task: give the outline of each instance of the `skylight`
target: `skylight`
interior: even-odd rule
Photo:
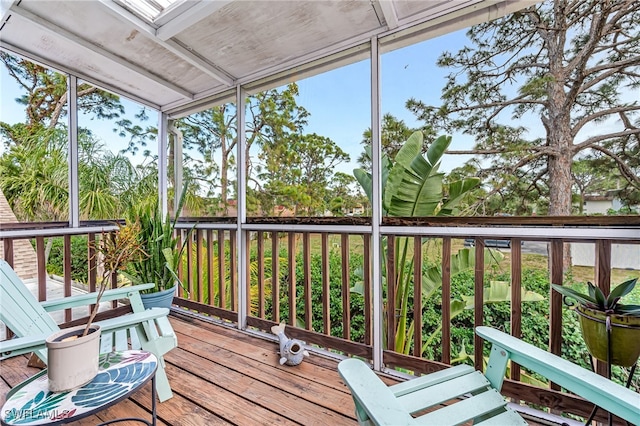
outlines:
[[[179,2],[181,0],[117,0],[128,9],[142,18],[150,22],[154,22],[162,12],[175,3]]]

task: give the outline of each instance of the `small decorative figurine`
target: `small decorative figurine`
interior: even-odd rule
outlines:
[[[271,332],[278,336],[280,344],[280,349],[279,353],[281,357],[279,361],[280,365],[286,364],[292,366],[298,365],[303,361],[304,357],[308,357],[310,355],[308,351],[304,349],[305,342],[295,339],[290,339],[284,334],[285,326],[284,322],[279,325],[271,327]]]

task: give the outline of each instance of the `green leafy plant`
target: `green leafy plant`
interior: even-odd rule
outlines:
[[[551,285],[553,289],[563,295],[566,304],[566,298],[574,299],[579,304],[584,307],[604,312],[608,314],[615,314],[635,316],[640,316],[640,305],[626,305],[620,303],[621,298],[631,292],[639,279],[636,278],[625,281],[614,288],[606,298],[601,289],[597,287],[590,282],[587,283],[588,287],[588,294],[581,293],[571,288],[554,284]]]
[[[161,213],[159,204],[157,200],[151,204],[145,204],[132,208],[128,214],[127,223],[137,223],[139,228],[138,241],[142,249],[148,256],[129,263],[127,269],[122,274],[134,284],[154,283],[156,287],[144,291],[144,293],[153,293],[169,289],[178,284],[185,288],[177,272],[186,246],[193,228],[189,230],[181,244],[176,233],[176,224],[183,206],[185,190],[184,189],[173,218],[167,213],[164,218]]]
[[[422,155],[424,142],[422,132],[414,132],[401,147],[393,162],[384,154],[381,159],[381,176],[383,209],[385,215],[399,217],[448,216],[457,213],[457,206],[468,192],[480,184],[479,178],[465,178],[445,186],[443,182],[444,174],[439,172],[440,162],[451,141],[451,136],[440,136],[430,144],[425,156]],[[387,277],[386,264],[383,264],[383,285],[395,287],[395,300],[386,301],[385,310],[394,312],[397,319],[394,340],[394,348],[389,348],[405,354],[409,353],[413,340],[413,321],[409,311],[413,304],[411,300],[413,292],[413,258],[410,254],[410,239],[406,237],[397,237],[393,249],[396,254],[395,273],[395,282],[388,282]],[[355,169],[354,175],[371,201],[372,199],[372,175],[364,169]],[[382,245],[383,253],[387,254],[390,249],[385,237]],[[371,158],[371,150],[368,146],[365,153]],[[423,297],[422,306],[427,298]]]

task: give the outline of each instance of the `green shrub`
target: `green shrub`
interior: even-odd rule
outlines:
[[[88,282],[88,240],[87,236],[71,236],[71,280],[85,284]],[[64,238],[58,237],[53,239],[47,265],[47,273],[62,276],[64,275]]]

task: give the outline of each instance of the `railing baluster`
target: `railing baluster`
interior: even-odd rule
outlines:
[[[422,236],[414,236],[414,272],[414,292],[413,299],[414,303],[413,310],[414,334],[413,338],[414,342],[414,346],[413,355],[420,358],[422,354]]]
[[[274,322],[279,323],[280,321],[280,308],[279,263],[279,234],[275,231],[271,233],[272,245],[271,250],[272,266],[271,277],[272,299],[272,318]]]
[[[4,254],[3,252],[4,259],[13,269],[14,265],[14,248],[13,239],[9,238],[5,238],[7,239],[3,239],[3,248]]]
[[[518,237],[511,240],[511,315],[510,319],[511,325],[511,333],[514,337],[521,338],[522,301],[522,270],[521,241]],[[520,366],[512,361],[510,372],[511,379],[520,381]]]
[[[370,345],[372,344],[372,312],[371,289],[371,236],[368,234],[362,234],[364,250],[363,272],[364,290],[364,307],[365,329],[364,331],[365,335],[365,344]]]
[[[304,294],[305,326],[307,330],[313,330],[313,316],[311,276],[311,248],[310,233],[303,233],[303,276]]]
[[[196,239],[196,276],[198,292],[197,301],[201,303],[204,301],[204,288],[202,262],[203,258],[202,255],[203,235],[203,231],[199,229],[195,229]]]
[[[72,269],[71,258],[72,254],[71,247],[71,236],[66,234],[63,238],[64,243],[63,246],[64,247],[63,252],[64,289],[63,293],[65,297],[71,296],[71,277]],[[64,321],[66,322],[71,321],[72,317],[72,313],[71,309],[64,309]]]
[[[207,291],[208,299],[207,304],[211,306],[215,306],[214,285],[214,271],[214,260],[213,237],[213,230],[210,229],[206,231],[206,236],[207,276]]]
[[[605,296],[605,297],[609,295],[611,288],[611,240],[598,240],[595,244],[595,263],[594,272],[596,285],[601,289]],[[608,378],[609,370],[606,362],[596,360],[595,368],[597,373]]]
[[[177,274],[184,285],[184,274],[183,261],[181,258],[177,265],[178,269]],[[183,234],[182,230],[179,229],[174,232],[176,232],[177,246],[182,247]],[[185,297],[183,286],[179,286],[178,291],[178,297]],[[190,285],[187,283],[187,287]],[[189,296],[187,294],[187,299]]]
[[[218,275],[219,279],[218,284],[219,286],[218,291],[219,295],[218,296],[219,302],[218,306],[222,308],[226,308],[227,304],[226,285],[225,262],[225,234],[223,230],[218,230],[217,234],[218,252]]]
[[[47,273],[45,255],[45,244],[44,237],[36,237],[36,246],[37,268],[38,296],[38,301],[43,301],[47,300]],[[94,290],[90,290],[95,292],[95,271],[94,274]]]
[[[96,234],[90,233],[87,238],[88,271],[88,278],[89,292],[96,292],[97,276],[97,261],[96,238]],[[94,308],[95,304],[91,304],[89,308],[91,312]],[[43,257],[43,263],[44,261],[44,255]]]
[[[550,301],[550,311],[549,348],[549,352],[560,356],[562,344],[562,296],[557,292],[550,290],[551,294]],[[562,285],[563,281],[563,241],[558,239],[552,239],[550,245],[550,272],[552,284]],[[560,390],[559,386],[554,383],[550,383],[551,389]]]
[[[350,328],[351,330],[350,314],[350,255],[349,234],[343,233],[341,237],[342,273],[342,291],[343,331],[343,338],[349,340],[350,338]]]
[[[246,265],[246,272],[245,270],[246,278],[246,287],[245,291],[247,296],[245,302],[248,315],[253,315],[251,303],[252,303],[251,290],[251,278],[252,280],[251,271],[251,232],[247,230],[246,235],[246,251],[245,255],[247,260]]]
[[[229,248],[230,258],[229,265],[230,287],[230,310],[237,310],[238,307],[237,302],[237,276],[236,271],[237,261],[236,252],[237,254],[236,245],[236,230],[231,230],[229,233]]]
[[[331,335],[330,303],[330,276],[329,253],[329,233],[322,233],[321,236],[322,260],[322,302],[323,330],[326,335]]]
[[[475,269],[474,304],[474,328],[483,325],[483,302],[484,280],[484,248],[485,246],[483,238],[476,238],[475,247]],[[483,348],[482,339],[474,333],[474,365],[476,370],[483,371]]]
[[[189,294],[188,298],[191,300],[194,300],[194,296],[193,269],[193,263],[192,242],[193,240],[192,233],[189,233],[184,237],[188,239],[186,241],[187,263],[187,274],[188,290]]]
[[[295,261],[296,257],[296,253],[295,232],[288,232],[288,242],[289,282],[288,294],[289,310],[289,325],[296,326],[296,265]]]
[[[257,231],[257,262],[258,298],[258,317],[264,318],[265,312],[265,292],[264,283],[265,279],[264,270],[264,233],[261,231]]]
[[[442,335],[442,362],[450,365],[451,349],[451,248],[452,242],[451,237],[443,237],[442,256]]]
[[[395,308],[396,290],[395,247],[396,237],[390,234],[387,238],[387,283],[386,281],[387,289],[387,350],[395,350],[396,311]]]

